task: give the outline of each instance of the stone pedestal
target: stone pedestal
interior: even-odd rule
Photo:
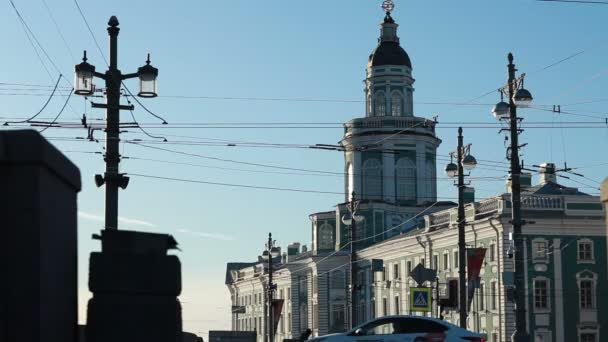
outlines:
[[[37,132],[30,130],[0,131],[0,230],[2,245],[0,249],[0,341],[38,342],[77,342],[77,194],[81,188],[79,169]]]
[[[87,342],[129,342],[136,341],[159,342],[182,342],[182,326],[181,307],[177,298],[181,292],[181,267],[178,257],[166,254],[168,249],[176,248],[177,243],[170,235],[118,230],[104,230],[100,236],[93,237],[102,240],[102,252],[94,252],[90,254],[89,287],[94,297],[88,302],[86,337]]]

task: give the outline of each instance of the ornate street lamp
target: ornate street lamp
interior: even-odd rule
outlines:
[[[158,96],[157,81],[158,69],[150,65],[150,54],[148,54],[146,64],[138,69],[138,74],[140,82],[140,90],[138,96],[146,98],[152,98]]]
[[[86,49],[83,54],[83,62],[75,66],[74,93],[78,95],[85,96],[89,96],[93,94],[95,89],[94,88],[93,80],[95,73],[95,67],[87,62]]]

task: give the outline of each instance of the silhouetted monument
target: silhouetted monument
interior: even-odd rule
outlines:
[[[32,130],[17,130],[13,131],[0,131],[0,228],[2,244],[0,251],[0,342],[77,342],[77,194],[81,189],[80,173],[78,168],[37,132]]]
[[[181,266],[177,256],[167,254],[167,250],[177,248],[177,243],[171,235],[118,230],[103,230],[100,234],[92,237],[102,241],[102,252],[94,252],[90,254],[89,288],[94,295],[88,304],[86,335],[87,342],[131,342],[135,341],[158,342],[182,342],[182,326],[181,307],[177,297],[181,292]]]

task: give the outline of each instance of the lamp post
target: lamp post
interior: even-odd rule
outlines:
[[[470,154],[470,144],[465,146],[463,143],[462,127],[458,128],[458,142],[457,151],[450,153],[452,161],[446,165],[445,170],[446,174],[450,177],[457,177],[458,199],[458,255],[459,259],[458,263],[459,269],[459,313],[460,327],[467,329],[466,323],[467,317],[467,303],[465,271],[466,259],[465,255],[466,251],[465,236],[465,221],[464,192],[465,186],[464,177],[469,175],[463,170],[471,171],[476,167],[477,163],[476,159]],[[456,158],[457,164],[453,163],[453,158]]]
[[[274,342],[274,321],[273,306],[274,292],[276,288],[276,284],[273,283],[273,259],[280,255],[279,249],[275,245],[275,240],[272,239],[272,235],[270,232],[268,235],[268,240],[266,244],[266,249],[263,251],[262,258],[267,261],[268,273],[268,281],[266,301],[267,303],[267,326],[266,324],[267,332],[267,342]]]
[[[523,87],[525,74],[516,78],[515,74],[517,70],[513,62],[513,55],[509,52],[508,59],[508,84],[498,90],[501,94],[501,102],[494,106],[492,113],[500,121],[509,121],[510,141],[510,146],[507,153],[507,157],[510,161],[512,216],[512,237],[515,246],[514,253],[515,258],[514,269],[515,302],[516,316],[516,329],[511,338],[515,342],[522,342],[530,340],[526,328],[526,311],[525,307],[526,299],[525,293],[524,254],[524,246],[522,234],[522,226],[526,223],[521,216],[521,166],[519,160],[519,154],[518,135],[522,130],[518,128],[518,123],[521,119],[517,117],[517,107],[528,107],[533,98],[530,92]],[[510,102],[506,103],[502,99],[506,94]]]
[[[350,233],[351,238],[350,243],[350,262],[351,268],[349,278],[349,321],[351,329],[357,325],[356,308],[357,285],[356,282],[357,267],[356,262],[356,247],[357,237],[356,233],[357,227],[357,223],[363,221],[364,217],[356,214],[359,203],[356,199],[354,190],[352,193],[351,200],[348,207],[349,212],[342,217],[342,222],[346,225],[350,226]]]
[[[108,23],[108,31],[110,42],[110,61],[108,70],[104,73],[95,72],[95,67],[87,62],[86,50],[84,51],[83,62],[75,66],[75,94],[83,96],[91,96],[96,90],[92,79],[96,77],[105,81],[107,103],[103,104],[92,103],[93,108],[106,108],[106,152],[104,156],[106,167],[104,175],[95,175],[95,182],[98,187],[106,184],[105,209],[105,229],[118,229],[118,188],[126,189],[130,179],[119,172],[119,164],[121,157],[119,153],[120,115],[120,110],[134,110],[134,105],[120,105],[121,87],[123,80],[139,77],[140,89],[137,96],[150,98],[157,96],[157,82],[158,70],[150,65],[149,53],[145,66],[139,68],[136,73],[122,74],[118,67],[117,58],[118,54],[117,41],[119,30],[117,17],[112,16]]]

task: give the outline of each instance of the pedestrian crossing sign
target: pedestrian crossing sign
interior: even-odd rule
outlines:
[[[432,308],[431,295],[431,289],[427,287],[411,287],[410,290],[410,312],[430,312]]]

